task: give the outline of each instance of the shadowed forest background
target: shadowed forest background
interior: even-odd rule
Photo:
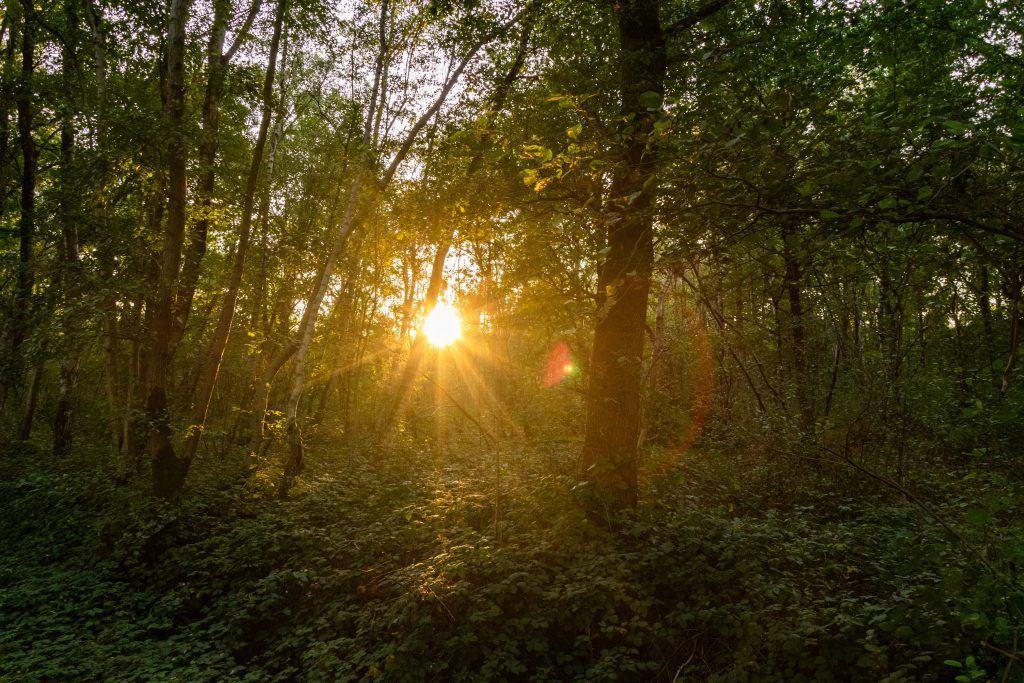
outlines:
[[[1011,0],[579,0],[4,0],[0,30],[0,445],[0,681],[299,680],[1024,681],[1024,390],[1019,355],[1024,252],[1024,5]]]

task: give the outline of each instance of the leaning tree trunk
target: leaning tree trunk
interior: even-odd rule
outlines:
[[[355,174],[349,189],[346,207],[326,261],[315,282],[312,293],[306,304],[297,342],[294,349],[296,360],[286,411],[286,429],[289,450],[284,464],[281,483],[278,492],[281,499],[286,498],[296,478],[303,468],[303,447],[298,422],[298,405],[302,394],[306,370],[306,361],[318,314],[336,263],[348,239],[355,221],[372,140],[372,130],[375,117],[375,107],[380,90],[386,86],[382,82],[384,66],[387,55],[388,0],[381,4],[379,23],[379,44],[372,89],[364,121],[363,132]],[[254,445],[257,450],[260,444],[258,439]],[[335,221],[330,220],[332,229]]]
[[[149,429],[148,447],[153,464],[152,477],[154,495],[173,499],[181,490],[186,471],[176,454],[171,439],[171,427],[168,403],[169,368],[174,348],[169,345],[174,326],[174,297],[182,255],[185,223],[186,197],[186,161],[187,151],[184,134],[185,94],[185,35],[188,1],[184,0],[169,0],[167,21],[164,114],[167,143],[167,216],[156,298],[149,335],[149,383],[146,407]]]
[[[253,0],[249,13],[231,46],[224,52],[227,29],[232,15],[231,0],[213,0],[214,13],[211,31],[207,46],[207,80],[202,109],[202,124],[197,156],[199,179],[197,190],[198,200],[198,215],[191,232],[188,244],[185,248],[175,304],[174,323],[170,345],[173,350],[182,338],[191,313],[203,258],[206,254],[216,176],[216,160],[219,143],[219,125],[220,103],[227,69],[233,56],[245,40],[262,0]]]
[[[641,413],[642,360],[647,309],[653,260],[653,232],[654,210],[651,187],[656,168],[656,150],[649,144],[663,95],[666,66],[665,40],[659,18],[660,0],[625,0],[615,7],[620,44],[618,56],[621,124],[621,144],[612,182],[608,210],[606,255],[599,274],[596,325],[587,394],[585,436],[579,464],[579,480],[591,486],[586,503],[592,513],[608,512],[636,505],[637,499],[638,443]]]
[[[183,467],[186,472],[197,450],[208,411],[223,355],[231,329],[250,239],[255,196],[273,107],[273,89],[278,52],[288,0],[278,0],[267,68],[264,81],[261,121],[253,153],[244,196],[238,242],[220,315],[205,365],[196,390],[188,435],[181,458]]]

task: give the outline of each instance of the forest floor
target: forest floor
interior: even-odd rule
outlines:
[[[23,443],[0,460],[0,681],[297,680],[871,680],[1024,680],[1024,662],[1012,662],[1024,608],[1017,571],[1024,565],[1024,489],[989,466],[917,467],[928,474],[905,482],[954,533],[902,495],[856,473],[784,474],[782,466],[692,452],[647,490],[641,507],[610,530],[588,522],[573,501],[570,450],[505,454],[499,470],[491,452],[447,454],[442,467],[428,454],[355,455],[320,446],[292,500],[277,502],[262,479],[239,487],[232,459],[201,461],[182,505],[155,502],[140,488],[115,485],[98,452],[55,462]]]

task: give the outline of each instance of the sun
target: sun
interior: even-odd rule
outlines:
[[[447,346],[461,337],[461,320],[455,308],[443,303],[437,305],[426,317],[423,324],[423,332],[426,336],[427,341],[434,346],[439,348]]]

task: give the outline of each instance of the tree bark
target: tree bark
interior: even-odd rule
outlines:
[[[805,327],[801,285],[802,269],[797,251],[796,237],[792,228],[786,226],[783,230],[783,242],[784,278],[789,308],[788,326],[790,337],[795,385],[795,390],[800,426],[805,432],[813,426],[813,410],[809,393],[811,389],[807,366],[806,332]]]
[[[149,383],[146,412],[149,423],[148,447],[153,464],[152,477],[154,494],[172,500],[180,492],[186,472],[181,461],[177,458],[171,438],[171,427],[167,396],[170,364],[173,349],[170,344],[174,323],[174,299],[183,246],[186,204],[186,149],[184,133],[185,93],[185,36],[188,0],[168,0],[166,50],[166,75],[164,97],[164,119],[167,142],[167,216],[155,304],[149,334]]]
[[[641,412],[642,356],[653,259],[654,201],[650,182],[656,171],[657,149],[649,145],[654,123],[659,114],[666,69],[666,46],[659,16],[660,0],[625,0],[614,7],[619,38],[618,62],[620,95],[621,137],[607,210],[607,252],[598,277],[596,325],[586,400],[586,420],[584,442],[579,462],[578,478],[589,487],[586,503],[591,513],[608,513],[637,504],[638,444]]]
[[[39,350],[39,354],[34,365],[31,379],[25,399],[24,407],[18,431],[17,438],[24,441],[30,438],[41,385],[42,377],[44,373],[46,360],[46,346],[45,341]]]
[[[77,224],[77,191],[74,180],[75,131],[73,117],[75,108],[71,100],[74,89],[74,65],[77,42],[78,19],[74,2],[65,2],[65,36],[62,49],[61,80],[66,99],[61,121],[60,213],[63,261],[60,273],[65,318],[64,347],[60,362],[59,394],[53,424],[52,453],[59,458],[66,455],[71,451],[73,430],[73,398],[81,353],[79,339],[82,317],[76,312],[81,284]]]
[[[345,210],[326,261],[318,276],[306,305],[295,349],[296,361],[286,411],[286,429],[289,449],[285,461],[278,493],[280,498],[286,498],[296,478],[303,468],[303,447],[297,418],[299,401],[302,393],[305,376],[305,365],[319,310],[336,263],[352,230],[368,160],[371,156],[372,131],[375,118],[375,110],[379,93],[386,85],[382,80],[388,50],[387,33],[389,18],[389,0],[383,0],[380,11],[378,29],[379,42],[372,89],[364,121],[363,132],[355,174],[350,186]]]
[[[198,448],[224,352],[230,333],[250,240],[252,219],[256,193],[273,107],[273,90],[278,53],[287,7],[287,0],[278,0],[267,68],[264,79],[261,121],[248,175],[243,203],[239,236],[228,284],[206,363],[200,376],[194,400],[188,434],[181,458],[183,467],[186,472]]]
[[[231,0],[214,0],[214,16],[207,48],[207,79],[202,110],[202,125],[197,157],[197,164],[200,177],[197,189],[198,216],[191,233],[188,245],[185,250],[175,304],[173,335],[169,345],[173,350],[181,341],[190,316],[200,273],[202,260],[206,254],[216,176],[216,160],[219,144],[219,123],[220,105],[227,68],[235,52],[244,40],[262,1],[254,0],[247,17],[236,39],[228,52],[224,52],[227,30],[232,14]]]
[[[1009,332],[1009,347],[1005,364],[1001,375],[1000,390],[1000,395],[1005,398],[1009,391],[1017,358],[1020,341],[1021,321],[1020,303],[1022,294],[1022,281],[1020,268],[1016,262],[1017,251],[1015,248],[1014,252],[1015,262],[1011,265],[1006,285],[1006,294],[1010,301]]]
[[[19,144],[22,160],[19,228],[19,256],[16,285],[11,319],[9,323],[9,336],[5,388],[5,398],[7,387],[22,387],[22,347],[28,328],[34,284],[35,194],[37,162],[36,146],[32,135],[33,115],[33,82],[35,67],[35,36],[36,26],[33,3],[29,0],[22,0],[23,25],[21,51],[21,77],[16,99]]]

